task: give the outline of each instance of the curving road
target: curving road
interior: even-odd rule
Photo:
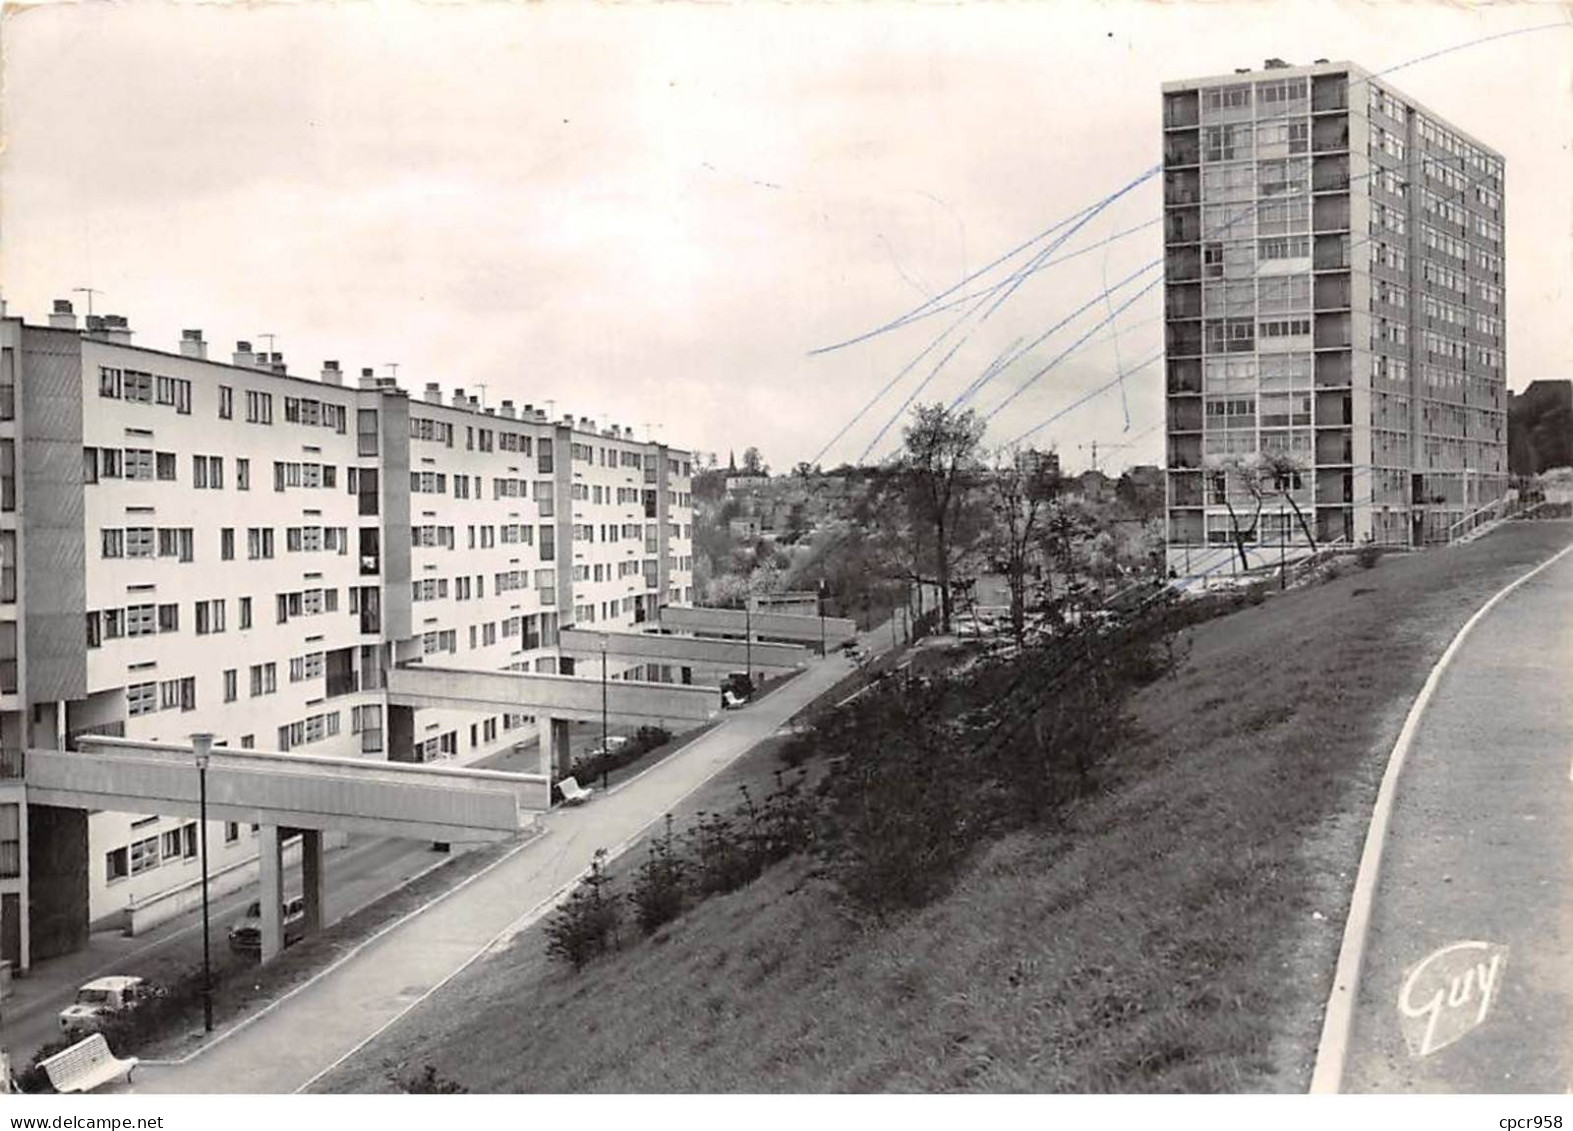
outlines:
[[[1568,554],[1516,589],[1478,623],[1446,671],[1422,720],[1398,786],[1355,1004],[1341,1091],[1352,1092],[1567,1092],[1573,1085],[1573,675],[1573,556]]]

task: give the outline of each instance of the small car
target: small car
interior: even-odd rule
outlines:
[[[242,952],[261,953],[262,923],[260,900],[252,900],[241,919],[227,933],[231,949]],[[286,900],[281,909],[284,946],[288,946],[301,939],[305,933],[305,901],[302,895]]]
[[[112,975],[93,980],[80,987],[72,1004],[61,1010],[58,1016],[60,1026],[64,1034],[71,1036],[97,1031],[114,1018],[138,1007],[148,999],[158,996],[159,990],[149,980],[136,976]]]

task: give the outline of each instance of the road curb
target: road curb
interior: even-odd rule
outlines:
[[[268,1004],[219,1033],[185,1056],[174,1059],[141,1059],[139,1066],[153,1068],[176,1068],[190,1063],[267,1016],[297,995],[332,973],[383,937],[479,879],[526,849],[540,842],[551,830],[542,825],[537,832],[517,844],[490,864],[403,915],[389,922],[307,979]],[[420,874],[424,875],[450,861],[440,861]],[[413,877],[405,886],[414,882],[418,877]]]
[[[1344,1073],[1376,886],[1379,880],[1386,835],[1396,797],[1398,781],[1421,720],[1453,658],[1476,625],[1513,591],[1572,552],[1570,544],[1496,592],[1464,623],[1434,666],[1413,702],[1389,757],[1378,791],[1364,844],[1324,1017],[1309,1094],[1338,1094]]]

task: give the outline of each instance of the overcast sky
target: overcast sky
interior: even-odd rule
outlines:
[[[1135,179],[1160,157],[1160,81],[1260,66],[1265,57],[1349,59],[1375,70],[1498,33],[1565,20],[1569,25],[1481,44],[1394,72],[1390,82],[1507,156],[1509,386],[1573,374],[1573,11],[1554,4],[1193,3],[586,5],[546,4],[56,5],[7,12],[4,24],[3,292],[11,313],[43,322],[52,299],[95,286],[95,312],[126,314],[140,344],[174,350],[182,328],[203,328],[216,357],[271,332],[294,373],[315,374],[328,357],[352,371],[396,361],[401,386],[463,387],[645,430],[674,445],[726,455],[755,443],[776,471],[813,457],[949,323],[937,316],[830,355],[809,351],[886,323],[1028,238]],[[918,398],[951,400],[1017,339],[1031,339],[1161,253],[1159,228],[1153,226],[1030,278],[969,337]],[[994,417],[989,442],[1009,441],[1158,352],[1161,300],[1154,289]],[[1161,458],[1162,372],[1153,364],[1062,416],[1034,438],[1080,468],[1097,439],[1105,468]],[[858,458],[960,335],[959,331],[885,395],[822,456],[825,466]],[[995,378],[974,402],[985,413],[1113,310],[1102,301]],[[1065,244],[1068,252],[1158,217],[1162,192],[1153,178],[1106,209]],[[899,420],[869,454],[878,458],[899,441]]]

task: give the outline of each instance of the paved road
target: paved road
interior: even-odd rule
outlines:
[[[1354,1016],[1343,1090],[1354,1092],[1567,1092],[1573,1082],[1573,684],[1573,559],[1570,554],[1516,590],[1481,621],[1456,655],[1422,721],[1398,787]]]
[[[386,935],[261,1018],[181,1066],[139,1068],[133,1090],[139,1093],[277,1093],[297,1090],[397,1018],[409,1005],[453,974],[587,868],[597,848],[610,848],[637,835],[687,794],[779,728],[792,715],[850,671],[851,664],[839,655],[812,664],[802,675],[746,708],[730,714],[715,728],[639,777],[580,808],[556,810],[544,818],[548,834],[526,845],[443,900]]]
[[[36,964],[28,977],[14,983],[14,995],[4,1003],[0,1042],[10,1051],[14,1063],[26,1066],[39,1046],[58,1037],[57,1012],[72,1000],[80,984],[107,973],[132,973],[165,982],[201,963],[201,910],[194,910],[133,939],[117,932],[96,932],[85,950]],[[327,853],[327,917],[331,924],[407,882],[414,875],[442,859],[431,851],[430,843],[386,838],[356,837],[344,847]],[[220,977],[230,967],[255,966],[255,958],[230,954],[226,944],[227,930],[257,893],[254,884],[214,901],[211,914],[214,962]]]

